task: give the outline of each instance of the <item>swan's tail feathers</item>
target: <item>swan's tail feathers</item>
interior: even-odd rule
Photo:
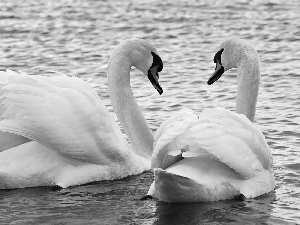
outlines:
[[[175,162],[178,161],[178,157],[188,158],[191,157],[206,157],[220,161],[233,169],[237,172],[245,179],[252,177],[255,172],[270,168],[272,163],[271,153],[264,137],[260,130],[243,115],[238,114],[222,108],[216,108],[214,109],[207,109],[203,110],[198,119],[194,114],[186,111],[181,111],[166,122],[158,130],[159,134],[154,137],[156,137],[153,155],[152,166],[162,168]],[[173,158],[177,156],[177,159]]]
[[[23,136],[29,139],[36,141],[53,150],[58,151],[65,156],[98,164],[107,164],[119,157],[123,157],[126,152],[128,144],[124,138],[116,123],[95,91],[86,83],[80,79],[74,76],[58,75],[51,77],[27,75],[26,73],[17,73],[12,71],[0,72],[0,112],[1,120],[0,131],[8,132]]]

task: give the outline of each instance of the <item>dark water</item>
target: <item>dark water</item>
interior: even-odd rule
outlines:
[[[55,191],[48,188],[32,188],[20,190],[0,191],[0,224],[291,224],[300,223],[300,63],[300,0],[210,1],[175,1],[171,0],[113,1],[75,0],[56,1],[20,0],[0,0],[0,69],[22,70],[32,74],[47,74],[53,70],[76,75],[90,82],[96,89],[100,96],[111,110],[107,89],[106,70],[109,55],[116,44],[125,39],[136,37],[147,39],[156,46],[164,62],[164,69],[160,76],[164,94],[160,97],[147,80],[134,69],[132,79],[132,88],[137,101],[153,131],[176,110],[185,107],[200,112],[203,108],[219,106],[234,109],[236,86],[236,70],[230,71],[211,87],[206,86],[207,79],[214,70],[213,56],[221,43],[229,37],[235,36],[249,40],[257,49],[262,62],[262,77],[257,109],[257,123],[265,135],[274,156],[274,167],[276,179],[276,190],[260,197],[242,202],[226,201],[211,203],[187,204],[169,204],[152,201],[138,201],[145,194],[153,178],[151,172],[117,181],[107,181]]]

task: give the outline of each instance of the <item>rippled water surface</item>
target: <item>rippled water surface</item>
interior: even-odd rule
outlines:
[[[223,224],[291,224],[300,223],[300,59],[300,0],[256,0],[212,1],[208,0],[190,1],[157,0],[123,1],[65,0],[58,1],[18,0],[0,0],[0,69],[22,70],[32,74],[46,74],[53,70],[76,75],[90,82],[111,110],[107,89],[106,68],[110,53],[117,43],[125,39],[136,37],[147,39],[156,46],[164,62],[164,69],[161,75],[160,83],[164,89],[164,94],[160,97],[148,81],[135,70],[132,71],[132,86],[135,97],[153,131],[173,112],[183,107],[192,108],[198,113],[205,107],[222,106],[234,110],[236,87],[236,70],[228,72],[216,83],[209,88],[205,83],[214,70],[213,56],[221,43],[229,37],[235,36],[249,40],[257,49],[262,62],[262,76],[257,111],[257,123],[265,135],[274,156],[274,167],[276,179],[276,188],[273,192],[243,202],[229,201],[193,204],[167,204],[154,201],[138,201],[146,192],[153,179],[151,172],[117,181],[107,181],[56,191],[46,188],[32,188],[20,190],[0,191],[0,224]]]

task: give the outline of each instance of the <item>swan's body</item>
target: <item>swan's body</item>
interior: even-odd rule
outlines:
[[[83,184],[95,181],[116,179],[140,173],[150,168],[150,157],[152,152],[153,138],[152,133],[135,102],[130,87],[130,67],[135,66],[148,76],[157,76],[157,67],[162,67],[162,63],[156,52],[155,48],[143,40],[134,39],[125,42],[116,47],[111,57],[108,69],[108,79],[110,95],[114,109],[128,135],[132,145],[132,150],[118,126],[97,94],[90,86],[79,78],[62,75],[57,75],[52,77],[38,76],[30,76],[24,73],[17,73],[12,71],[0,72],[0,113],[1,117],[0,126],[0,189],[5,189],[56,185],[64,188],[69,186]],[[120,110],[135,115],[139,126],[124,124],[124,120],[129,120],[126,114],[121,114]],[[154,86],[161,92],[162,91],[157,81],[158,77],[151,77]],[[131,129],[135,129],[140,136],[136,137]],[[119,100],[126,94],[127,99]]]
[[[251,45],[244,41],[237,39],[232,39],[222,43],[220,51],[215,55],[216,71],[209,81],[210,85],[219,78],[225,70],[238,67],[238,87],[236,113],[222,108],[204,109],[198,117],[190,110],[182,110],[163,123],[157,131],[155,135],[154,149],[152,157],[152,166],[154,170],[154,181],[149,190],[148,195],[157,198],[161,201],[170,202],[202,202],[232,199],[242,195],[247,198],[253,198],[268,192],[274,189],[275,183],[272,167],[272,157],[267,143],[262,133],[254,123],[255,112],[260,76],[260,63],[257,53]]]

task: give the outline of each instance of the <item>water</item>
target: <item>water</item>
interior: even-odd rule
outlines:
[[[19,190],[0,191],[0,224],[291,224],[300,223],[300,130],[300,71],[300,0],[213,1],[207,0],[195,1],[152,0],[128,1],[59,0],[56,1],[20,0],[0,0],[0,69],[22,70],[32,74],[47,74],[54,70],[79,76],[93,85],[110,110],[112,110],[107,92],[106,69],[109,55],[116,44],[125,39],[136,37],[147,39],[156,46],[164,62],[164,69],[161,75],[160,83],[164,89],[164,94],[160,97],[148,81],[135,70],[132,71],[132,88],[137,101],[153,131],[173,112],[183,107],[192,108],[197,114],[205,107],[222,106],[233,110],[235,105],[236,81],[236,70],[228,72],[217,82],[210,87],[205,84],[214,69],[213,57],[220,44],[229,37],[235,36],[249,40],[257,49],[262,62],[262,77],[257,109],[257,123],[265,135],[274,156],[274,167],[276,179],[276,187],[273,192],[243,202],[227,201],[193,204],[169,204],[152,201],[138,201],[145,194],[153,179],[151,172],[116,181],[106,181],[55,191],[44,187]]]

